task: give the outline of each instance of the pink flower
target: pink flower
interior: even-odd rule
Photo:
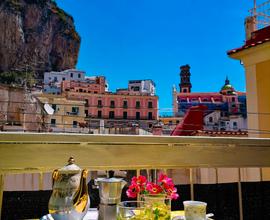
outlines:
[[[164,189],[166,191],[174,188],[174,184],[171,178],[170,178],[166,175],[161,173],[159,177],[158,182],[162,184],[161,185]]]
[[[179,194],[177,192],[177,188],[172,188],[167,190],[167,194],[169,195],[172,200],[176,200],[179,196]]]
[[[152,182],[148,183],[147,182],[146,190],[149,191],[150,194],[158,194],[162,192],[162,188],[158,185],[154,183],[150,183]]]
[[[131,184],[126,192],[127,196],[130,198],[136,198],[138,194],[140,191],[140,187],[136,184],[132,184],[132,186]]]

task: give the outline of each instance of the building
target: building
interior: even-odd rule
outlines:
[[[244,45],[226,52],[232,58],[241,61],[241,63],[245,69],[246,80],[247,98],[248,123],[249,135],[250,137],[269,138],[270,136],[270,87],[270,28],[269,15],[267,15],[270,9],[270,3],[267,1],[260,5],[254,5],[254,8],[250,11],[252,12],[250,16],[246,18],[245,24],[246,34],[246,39]],[[253,173],[257,174],[258,178],[255,181],[270,181],[270,168],[265,168],[259,169],[258,167]]]
[[[227,52],[229,56],[234,59],[240,60],[243,65],[245,69],[246,74],[247,90],[247,109],[250,114],[248,116],[248,129],[253,130],[249,134],[253,137],[270,137],[270,113],[269,115],[270,109],[270,40],[270,26],[267,26],[261,29],[257,29],[257,23],[256,17],[248,17],[246,21],[246,35],[247,37],[244,45],[238,48],[233,49]],[[269,11],[269,4],[267,6]]]
[[[180,67],[180,85],[179,83],[180,93],[177,92],[176,88],[173,88],[173,104],[174,116],[177,117],[185,115],[188,109],[193,106],[197,106],[202,105],[207,107],[207,110],[205,112],[205,128],[211,130],[227,130],[231,129],[233,130],[237,129],[244,130],[246,129],[246,94],[243,92],[237,92],[234,88],[230,83],[229,79],[227,77],[224,84],[221,88],[219,92],[191,92],[192,85],[190,79],[191,74],[189,65],[185,65]]]
[[[46,113],[44,112],[43,107],[39,101],[30,93],[25,91],[25,89],[21,87],[16,87],[4,85],[0,85],[0,130],[5,131],[18,131],[33,132],[37,132],[46,131],[45,124],[44,126],[44,121],[46,117]]]
[[[60,94],[61,92],[61,84],[62,82],[67,80],[70,81],[84,81],[85,79],[85,72],[74,69],[69,69],[59,72],[51,71],[53,72],[46,72],[44,73],[43,90],[44,93],[53,94]]]
[[[241,115],[231,115],[225,116],[227,117],[222,116],[222,112],[218,110],[219,111],[214,111],[208,114],[204,117],[204,130],[209,131],[239,131],[246,130],[247,128],[247,118]]]
[[[106,93],[107,87],[106,81],[104,76],[98,76],[94,77],[89,77],[84,80],[86,81],[80,81],[70,80],[62,81],[61,87],[61,91],[65,91],[66,92],[68,91],[85,93],[104,94]]]
[[[47,116],[46,124],[48,128],[49,131],[54,132],[83,132],[83,130],[80,126],[81,123],[84,123],[85,119],[85,101],[77,100],[73,100],[69,99],[62,95],[42,94],[37,96],[37,98],[41,103],[50,105],[54,111],[53,114]]]
[[[160,116],[159,119],[159,124],[162,129],[162,133],[159,135],[170,135],[171,132],[176,126],[178,124],[183,120],[183,117],[166,116]]]
[[[141,89],[136,89],[129,84],[129,88],[125,89],[118,89],[115,93],[106,91],[106,81],[104,77],[96,77],[95,83],[87,82],[80,82],[66,81],[62,83],[62,91],[69,99],[76,100],[81,100],[85,102],[85,109],[86,121],[92,129],[103,127],[108,128],[115,128],[138,127],[150,131],[153,125],[157,123],[158,117],[158,97],[153,94],[154,90],[151,86],[144,88],[143,92],[140,93]],[[142,82],[149,81],[151,85],[155,84],[150,80],[137,80]]]
[[[158,97],[156,96],[135,95],[111,93],[100,94],[69,91],[66,93],[68,97],[77,100],[85,100],[85,114],[87,118],[94,127],[99,127],[101,121],[104,121],[104,127],[120,127],[137,126],[141,128],[147,129],[151,129],[153,125],[157,122],[158,118],[157,107]]]
[[[128,90],[130,94],[134,94],[143,95],[141,94],[153,96],[155,95],[155,84],[152,80],[148,79],[144,80],[130,80],[128,84]]]

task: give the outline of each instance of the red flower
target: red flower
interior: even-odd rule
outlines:
[[[148,182],[145,176],[141,176],[135,177],[132,178],[131,184],[126,192],[128,197],[132,198],[136,198],[139,194],[154,194],[165,193],[172,199],[176,199],[180,196],[177,194],[177,190],[171,178],[170,178],[166,175],[161,173],[159,176],[158,180],[158,184],[152,182]]]
[[[149,182],[151,183],[147,183],[146,190],[149,191],[150,194],[158,194],[162,192],[162,190],[161,186],[158,185],[154,183]]]
[[[131,184],[126,192],[127,196],[130,198],[136,198],[138,194],[140,191],[140,187],[136,184],[132,184],[132,186]]]
[[[147,180],[145,176],[141,176],[141,174],[139,177],[135,177],[135,175],[132,179],[132,183],[131,181],[132,184],[136,184],[141,187],[145,186],[147,182]]]

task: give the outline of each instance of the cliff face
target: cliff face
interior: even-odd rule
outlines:
[[[73,18],[67,14],[61,9],[57,7],[55,3],[51,0],[0,0],[0,72],[10,71],[14,70],[33,71],[37,73],[37,77],[42,78],[44,71],[49,71],[53,70],[58,71],[70,68],[74,68],[77,62],[78,55],[80,44],[80,37],[75,30]]]

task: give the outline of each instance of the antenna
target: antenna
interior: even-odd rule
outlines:
[[[45,103],[44,106],[45,111],[50,115],[53,115],[54,113],[54,109],[47,103]]]
[[[257,7],[256,0],[254,0],[254,10],[253,8],[254,12],[254,16],[256,17],[257,13]]]

